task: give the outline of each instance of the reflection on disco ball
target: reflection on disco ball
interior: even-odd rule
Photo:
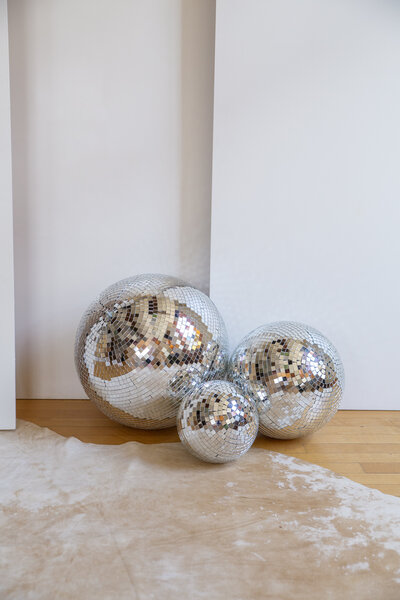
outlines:
[[[256,406],[253,400],[243,396],[235,385],[226,381],[210,381],[202,384],[183,400],[178,413],[177,422],[178,431],[181,441],[188,450],[198,458],[207,462],[220,463],[230,462],[238,458],[248,451],[255,439],[258,429],[258,415]]]
[[[223,375],[226,369],[227,355],[227,337],[225,325],[214,304],[205,294],[179,279],[163,275],[150,274],[132,277],[121,281],[107,288],[89,308],[83,316],[77,332],[75,351],[76,366],[82,384],[89,398],[110,418],[123,424],[144,429],[158,429],[175,425],[178,408],[184,394],[190,392],[194,384]]]
[[[338,353],[332,344],[318,331],[308,326],[293,322],[275,322],[261,327],[248,334],[238,345],[231,358],[229,369],[229,379],[236,383],[244,393],[250,394],[256,402],[260,419],[260,432],[270,437],[290,439],[306,435],[322,427],[337,411],[343,394],[344,386],[344,369]]]

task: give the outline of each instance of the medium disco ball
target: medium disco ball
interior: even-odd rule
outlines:
[[[238,345],[231,358],[229,369],[229,378],[238,385],[243,392],[252,395],[256,402],[260,419],[260,431],[265,435],[276,438],[288,439],[300,437],[315,431],[331,419],[338,409],[344,390],[344,372],[342,363],[337,351],[331,343],[318,331],[309,326],[293,322],[276,322],[261,327],[248,334]]]
[[[86,393],[102,412],[112,419],[126,425],[144,429],[159,429],[174,426],[180,401],[195,383],[222,376],[226,369],[228,347],[226,330],[223,320],[209,297],[189,284],[173,277],[150,274],[128,278],[108,287],[88,309],[82,318],[76,337],[75,358],[78,374]]]
[[[178,411],[177,424],[179,436],[186,449],[198,458],[207,462],[218,463],[223,463],[235,460],[248,451],[256,438],[259,420],[256,406],[253,400],[242,395],[239,389],[232,383],[220,380],[202,383],[184,399]]]

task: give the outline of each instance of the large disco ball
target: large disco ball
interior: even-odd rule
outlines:
[[[256,406],[253,400],[243,396],[235,385],[226,381],[210,381],[202,384],[184,399],[179,409],[177,420],[177,425],[179,436],[186,449],[203,461],[215,463],[223,463],[232,461],[238,458],[248,451],[255,439],[258,431],[258,415]]]
[[[319,429],[336,413],[342,397],[344,388],[344,372],[341,360],[336,349],[320,332],[309,326],[293,322],[276,322],[261,327],[248,334],[238,345],[231,358],[229,369],[229,378],[238,385],[244,393],[251,394],[255,400],[259,411],[261,433],[270,437],[287,439],[301,437]]]
[[[82,384],[89,398],[110,418],[123,424],[144,429],[158,429],[175,425],[178,408],[183,395],[189,391],[195,383],[218,377],[225,372],[228,352],[226,328],[219,313],[209,297],[189,284],[173,277],[152,274],[137,276],[125,279],[107,288],[89,308],[83,316],[77,332],[75,351],[76,366]]]

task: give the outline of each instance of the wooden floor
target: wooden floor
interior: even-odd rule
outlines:
[[[256,440],[256,446],[290,455],[323,466],[369,487],[378,489],[386,493],[400,496],[400,411],[339,411],[332,421],[321,430],[310,436],[296,440],[276,440],[260,436]],[[101,444],[119,444],[129,441],[138,441],[144,443],[179,442],[176,429],[153,431],[135,430],[110,421],[87,400],[17,400],[17,417],[47,427],[64,436],[73,436],[85,442]]]

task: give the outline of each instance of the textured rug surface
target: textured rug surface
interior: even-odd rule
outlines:
[[[206,465],[187,455],[180,444],[142,445],[133,441],[116,447],[86,444],[72,438],[66,439],[51,431],[20,421],[16,432],[0,432],[0,599],[93,599],[203,599],[362,600],[398,600],[400,596],[400,499],[369,489],[314,465],[263,449],[253,449],[237,463],[226,465]]]

